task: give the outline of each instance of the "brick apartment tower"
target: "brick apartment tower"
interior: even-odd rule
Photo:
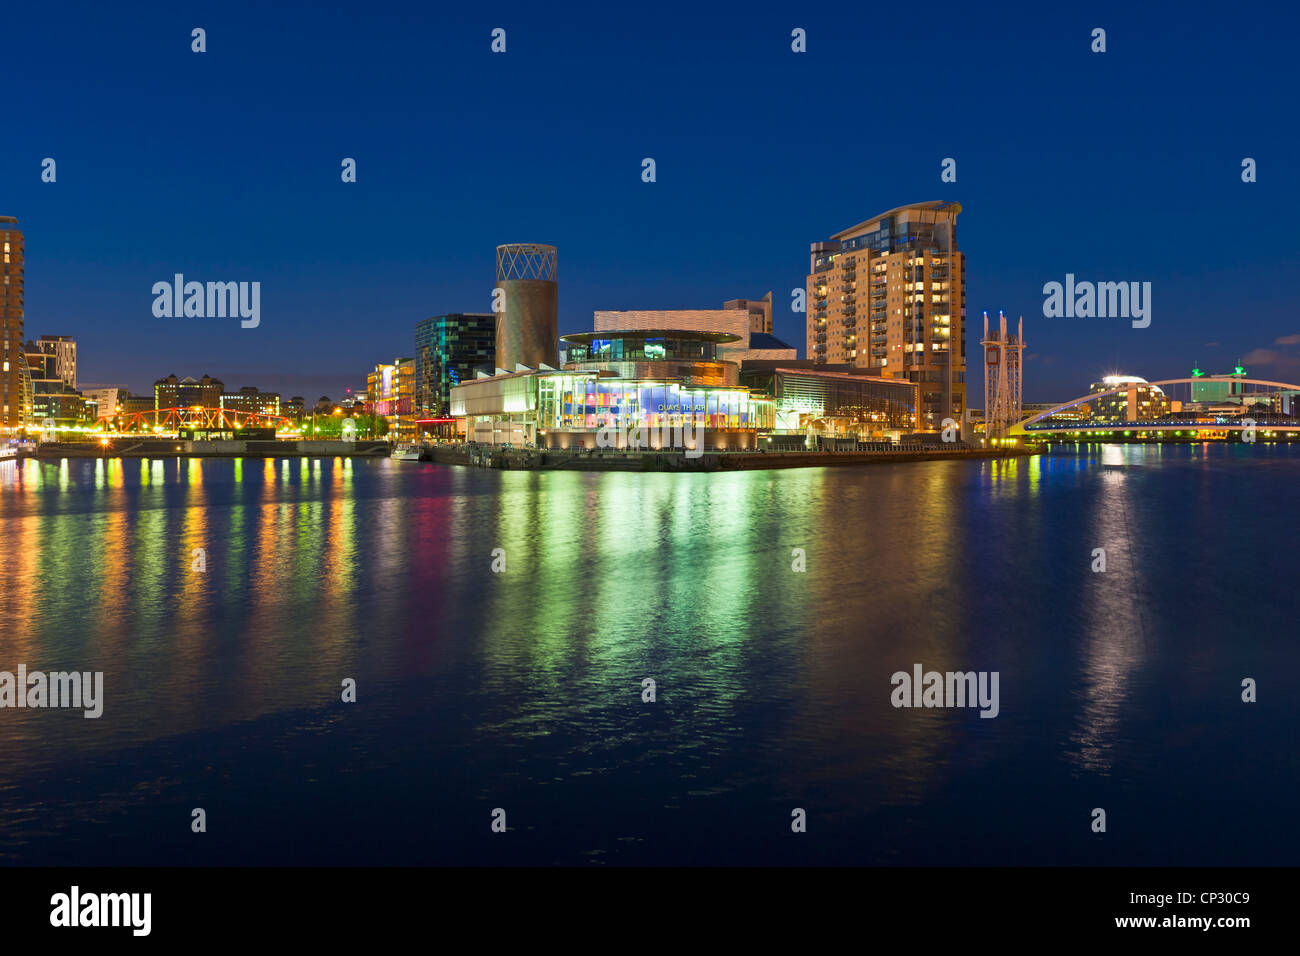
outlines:
[[[811,245],[810,270],[807,279],[807,357],[817,363],[852,365],[885,376],[918,382],[921,428],[938,431],[946,417],[961,422],[966,408],[965,363],[965,260],[956,243],[956,219],[962,208],[956,202],[933,201],[898,207]]]
[[[25,424],[31,400],[26,372],[24,318],[24,238],[15,217],[0,216],[0,434],[12,435]]]

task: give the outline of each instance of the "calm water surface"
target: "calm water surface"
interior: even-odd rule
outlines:
[[[1300,586],[1295,542],[1300,449],[1115,446],[1007,462],[945,462],[731,474],[604,474],[497,472],[393,461],[301,460],[34,461],[0,464],[0,670],[103,670],[106,702],[99,721],[65,710],[0,710],[0,861],[19,864],[562,863],[1236,864],[1300,862],[1295,813]],[[913,667],[1000,672],[1000,716],[981,720],[976,710],[892,708],[890,674]],[[1259,703],[1241,703],[1242,678],[1259,681]],[[1091,808],[1107,809],[1108,832],[1090,832]],[[208,833],[190,833],[193,807],[207,810]],[[509,833],[490,833],[491,811],[505,808]],[[794,807],[807,811],[808,833],[790,833]],[[357,703],[339,701],[344,678],[357,680]],[[640,701],[644,677],[657,681],[657,703]],[[1106,573],[1092,572],[1094,548],[1106,549]],[[791,571],[794,548],[806,552],[806,573]],[[206,572],[192,571],[194,548],[205,550]]]

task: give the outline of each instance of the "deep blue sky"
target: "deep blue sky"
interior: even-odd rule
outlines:
[[[18,216],[27,238],[27,335],[70,334],[79,339],[81,381],[125,384],[140,392],[169,371],[315,396],[361,385],[372,363],[413,353],[413,324],[434,313],[489,310],[496,244],[514,240],[559,246],[560,332],[590,329],[593,309],[719,307],[724,299],[776,292],[776,333],[804,351],[804,317],[790,312],[790,289],[804,285],[809,243],[896,205],[936,198],[962,202],[958,239],[967,256],[969,322],[999,307],[1027,319],[1026,400],[1070,399],[1107,370],[1171,378],[1192,368],[1227,369],[1243,355],[1252,373],[1300,378],[1300,272],[1297,262],[1297,14],[1268,4],[1241,8],[1119,4],[992,6],[839,5],[544,4],[249,3],[8,5],[3,21],[5,103],[0,164],[0,215]],[[178,271],[193,279],[262,282],[262,326],[244,331],[234,319],[154,319],[150,286]],[[1153,282],[1153,324],[1143,331],[1117,319],[1044,319],[1041,286],[1070,272],[1082,279]],[[342,157],[358,159],[358,183],[340,182]],[[190,53],[192,27],[207,29],[208,53]],[[491,29],[507,29],[508,53],[489,52]],[[1107,29],[1108,53],[1090,53],[1090,31]],[[40,182],[41,159],[57,159],[58,183]],[[1258,183],[1240,182],[1244,156],[1258,160]],[[958,182],[940,183],[942,158],[957,159]],[[792,28],[808,31],[808,53],[790,52]],[[641,159],[656,158],[658,182],[641,183]]]

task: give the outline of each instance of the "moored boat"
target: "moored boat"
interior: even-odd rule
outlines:
[[[399,443],[394,448],[390,457],[397,460],[419,460],[421,450],[419,444],[411,443]]]

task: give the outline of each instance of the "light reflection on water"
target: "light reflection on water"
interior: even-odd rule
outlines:
[[[488,851],[460,828],[433,834],[412,819],[471,813],[511,800],[522,837],[498,862],[1230,862],[1273,825],[1264,789],[1295,782],[1295,760],[1278,761],[1295,721],[1279,704],[1296,690],[1295,599],[1286,564],[1264,557],[1292,551],[1293,520],[1285,502],[1300,471],[1300,455],[1277,448],[1111,446],[1029,459],[700,475],[496,472],[366,460],[82,460],[0,464],[0,668],[104,670],[106,715],[96,722],[62,711],[0,710],[0,860],[86,862],[469,862]],[[889,707],[890,674],[919,662],[928,670],[999,670],[1002,715]],[[195,789],[263,835],[196,858],[187,843],[155,832],[158,806],[192,804]],[[1102,844],[1088,839],[1087,813],[1107,795],[1146,836]],[[1214,837],[1179,843],[1170,835],[1199,827],[1187,788],[1240,813]],[[314,833],[354,814],[368,815],[367,837],[326,856]],[[1240,677],[1268,675],[1269,693],[1253,710],[1239,702]],[[783,839],[792,806],[807,807],[813,825],[800,843]],[[358,704],[337,703],[343,678],[357,679]],[[640,702],[644,677],[657,681],[657,703]],[[1106,548],[1107,572],[1090,570],[1097,547]],[[793,549],[806,552],[807,573],[792,571]],[[1294,856],[1294,838],[1262,851]],[[504,549],[505,571],[491,571],[496,548]]]

